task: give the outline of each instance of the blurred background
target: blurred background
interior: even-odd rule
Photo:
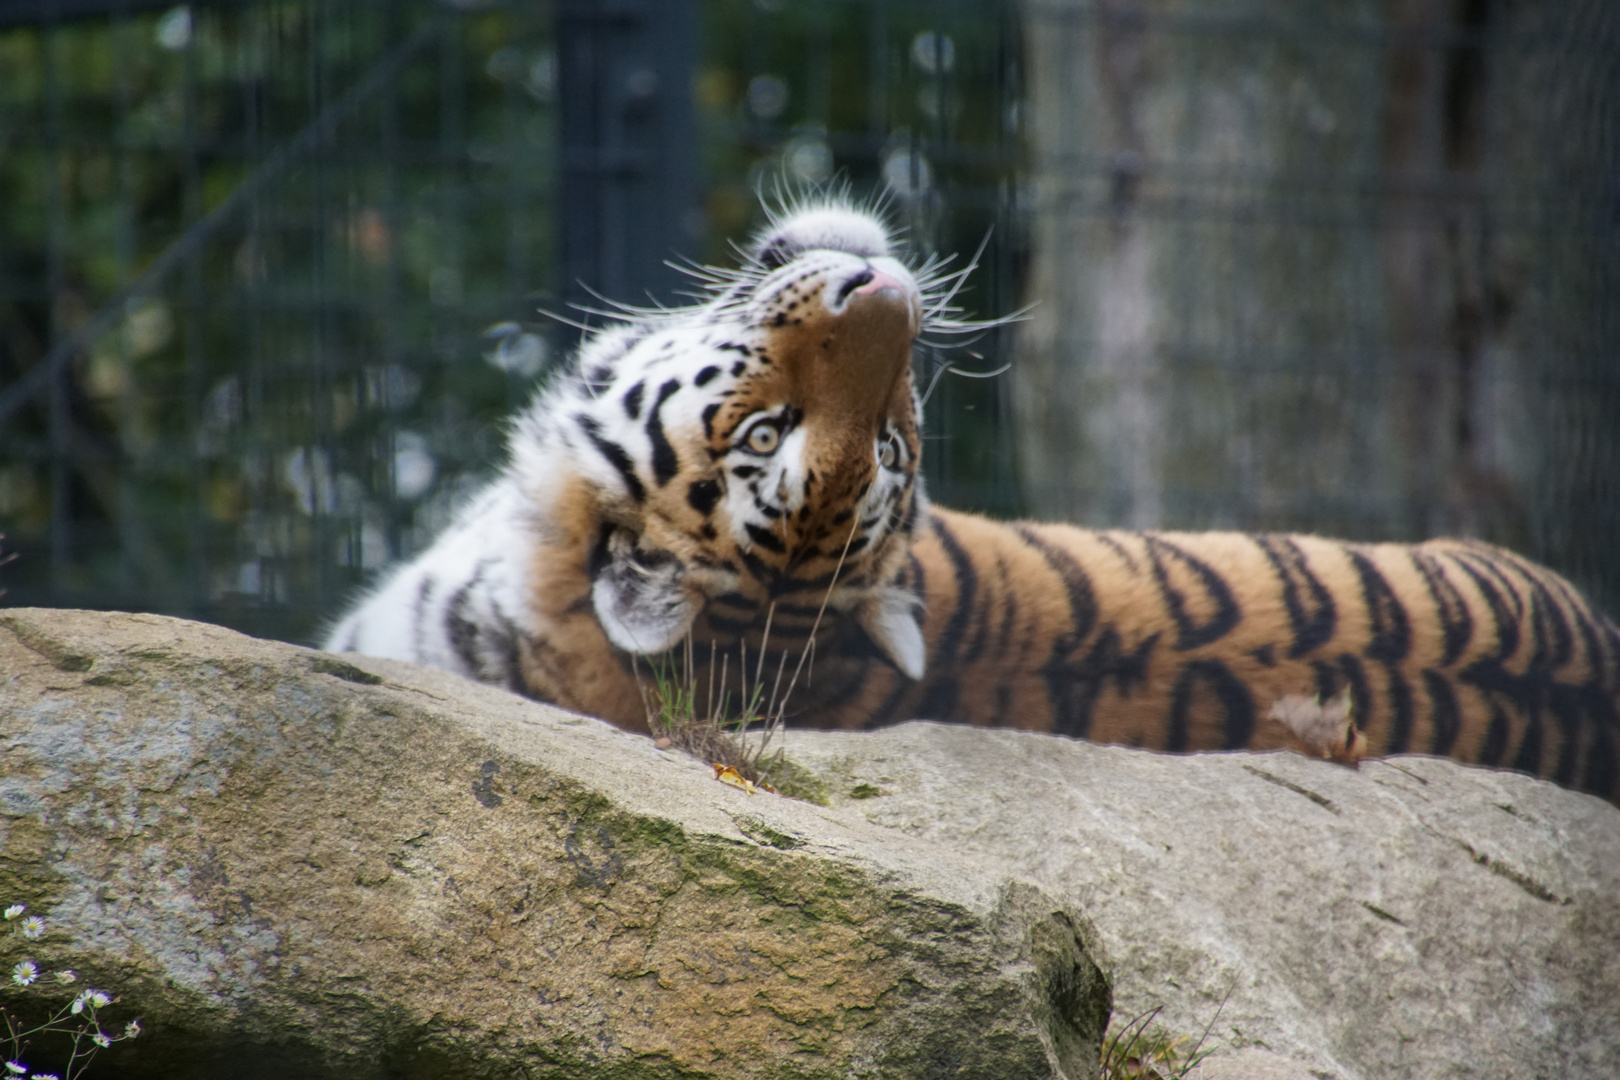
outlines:
[[[1460,532],[1504,543],[1562,570],[1612,611],[1620,610],[1620,12],[1611,0],[1316,0],[226,0],[177,6],[132,0],[9,0],[0,7],[0,534],[0,603],[150,610],[214,621],[260,635],[307,642],[372,573],[421,549],[502,457],[502,422],[578,341],[573,303],[683,299],[679,259],[728,263],[777,186],[843,182],[859,197],[883,192],[914,256],[984,251],[960,301],[979,318],[1031,307],[1028,318],[945,356],[918,355],[925,382],[943,359],[997,379],[942,378],[927,404],[926,472],[936,500],[961,508],[1120,527],[1292,529],[1378,540]]]

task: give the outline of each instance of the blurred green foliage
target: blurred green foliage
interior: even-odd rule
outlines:
[[[0,29],[0,379],[0,398],[183,237],[200,238],[195,256],[138,296],[46,388],[0,420],[0,529],[21,557],[5,569],[6,602],[152,610],[203,618],[267,636],[307,641],[367,575],[422,548],[501,457],[501,423],[577,335],[540,311],[556,304],[557,53],[549,4],[276,0],[136,13]],[[994,250],[962,294],[971,314],[1000,315],[1016,306],[1017,27],[1003,3],[707,0],[693,86],[702,124],[706,259],[733,262],[729,244],[762,220],[759,196],[833,181],[866,198],[893,182],[890,211],[917,256],[972,249],[994,231]],[[946,377],[932,401],[929,467],[937,491],[955,502],[1006,509],[1013,498],[1004,443],[998,447],[999,387]],[[329,137],[279,169],[276,155],[338,103],[360,92]],[[263,194],[221,221],[207,216],[264,169],[274,171]]]

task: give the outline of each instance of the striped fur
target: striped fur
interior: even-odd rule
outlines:
[[[384,581],[335,627],[327,647],[431,663],[645,731],[642,655],[689,651],[702,711],[711,685],[738,701],[744,676],[776,693],[792,685],[787,720],[808,726],[867,728],[914,718],[1025,728],[1170,751],[1287,747],[1292,737],[1268,712],[1283,697],[1351,693],[1352,714],[1372,754],[1422,752],[1530,772],[1620,801],[1620,632],[1559,576],[1501,549],[1458,539],[1411,545],[1347,543],[1310,536],[1098,531],[1059,525],[1001,523],[928,506],[918,475],[920,413],[908,364],[916,334],[951,329],[947,278],[912,272],[892,257],[882,224],[858,211],[823,204],[773,222],[740,272],[714,275],[712,299],[688,310],[638,313],[586,343],[572,370],[542,393],[515,425],[510,464],[431,549]]]

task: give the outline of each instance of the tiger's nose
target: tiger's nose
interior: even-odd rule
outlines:
[[[909,301],[909,287],[898,278],[868,265],[852,273],[835,288],[829,308],[836,314],[842,312],[852,297],[887,294],[886,299],[903,302]]]
[[[896,298],[905,298],[907,290],[905,285],[899,279],[869,267],[862,275],[856,275],[866,279],[856,284],[852,291],[852,295],[867,295],[880,293],[886,290],[893,292]]]

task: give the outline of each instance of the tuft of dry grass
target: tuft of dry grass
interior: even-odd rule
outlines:
[[[744,779],[772,791],[771,774],[783,763],[781,750],[769,753],[770,745],[782,726],[788,695],[781,693],[787,657],[783,653],[767,696],[764,647],[757,652],[752,681],[750,677],[746,642],[738,644],[737,667],[742,692],[733,699],[731,688],[731,655],[722,655],[718,673],[710,662],[706,687],[701,687],[695,671],[693,644],[688,637],[684,647],[651,660],[650,682],[637,675],[650,730],[660,744],[681,750],[707,763],[732,767]],[[768,643],[773,607],[767,616],[764,644]]]
[[[1163,1009],[1162,1005],[1140,1014],[1106,1039],[1103,1046],[1100,1077],[1104,1080],[1189,1080],[1195,1068],[1211,1053],[1201,1049],[1231,994],[1230,989],[1199,1039],[1186,1049],[1187,1036],[1175,1036],[1152,1024]]]
[[[651,661],[651,685],[642,680],[638,663],[635,671],[650,729],[660,744],[678,748],[710,764],[732,767],[742,779],[775,793],[771,777],[790,768],[781,749],[768,752],[773,739],[780,733],[789,701],[801,675],[813,659],[815,639],[860,523],[856,514],[803,649],[784,689],[788,653],[781,653],[768,695],[766,661],[776,603],[769,606],[750,683],[747,643],[739,640],[737,673],[742,691],[736,701],[730,700],[730,655],[722,655],[717,689],[712,647],[707,665],[706,712],[699,712],[699,688],[690,633],[682,647]]]

